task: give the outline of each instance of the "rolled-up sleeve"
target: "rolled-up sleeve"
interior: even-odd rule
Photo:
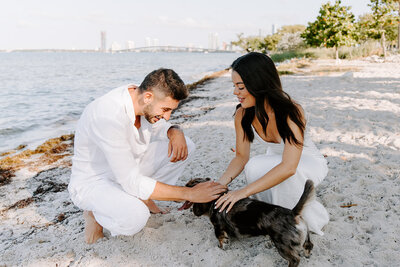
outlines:
[[[104,154],[109,165],[115,177],[116,182],[120,184],[125,191],[130,194],[144,200],[148,199],[154,190],[157,181],[139,173],[139,167],[132,153],[128,139],[126,125],[122,122],[115,119],[110,116],[99,115],[101,116],[93,115],[87,127],[89,136],[91,136],[92,140]]]
[[[152,140],[155,140],[168,141],[168,137],[167,134],[169,129],[172,125],[168,122],[163,119],[160,120],[152,125]]]

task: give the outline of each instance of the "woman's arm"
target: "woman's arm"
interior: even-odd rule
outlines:
[[[250,142],[246,139],[244,141],[244,131],[241,125],[241,120],[243,116],[243,112],[244,112],[243,108],[239,108],[235,115],[235,121],[236,143],[236,156],[232,160],[224,173],[220,178],[218,182],[224,185],[227,185],[241,173],[249,159],[250,151]]]
[[[279,184],[290,177],[295,174],[301,155],[302,151],[302,147],[297,146],[294,144],[292,144],[287,141],[285,144],[281,163],[276,166],[259,179],[243,188],[239,190],[229,192],[218,200],[216,203],[216,208],[221,206],[220,211],[224,210],[228,205],[227,213],[237,201],[244,198],[269,189]],[[288,124],[291,129],[297,140],[303,143],[304,139],[302,134],[298,126],[292,121],[288,118]]]

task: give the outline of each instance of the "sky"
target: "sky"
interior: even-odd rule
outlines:
[[[107,37],[107,44],[109,48],[114,41],[124,49],[128,41],[133,41],[136,47],[145,46],[145,38],[158,39],[159,45],[191,46],[199,46],[207,48],[210,33],[217,33],[219,41],[228,43],[237,39],[237,34],[242,33],[246,35],[271,34],[273,23],[276,29],[284,25],[302,24],[306,25],[317,17],[320,7],[329,0],[200,0],[63,0],[0,0],[0,50],[19,49],[95,49],[100,47],[100,32],[105,30]],[[351,6],[351,10],[356,17],[371,10],[368,6],[369,0],[342,0],[342,5]]]

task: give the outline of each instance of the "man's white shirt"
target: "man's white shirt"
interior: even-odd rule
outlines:
[[[152,125],[141,115],[141,126],[138,130],[134,125],[136,118],[132,101],[128,90],[129,84],[113,90],[89,104],[83,112],[78,122],[75,134],[75,140],[71,179],[69,186],[69,190],[72,196],[79,202],[79,191],[90,190],[87,186],[92,182],[102,179],[110,179],[121,185],[122,189],[129,194],[144,200],[148,199],[152,193],[157,181],[140,173],[138,164],[151,141],[164,140],[168,141],[167,132],[171,125],[163,119]]]

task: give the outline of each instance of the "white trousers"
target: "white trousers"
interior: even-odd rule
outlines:
[[[109,179],[105,178],[89,184],[91,190],[85,190],[85,196],[81,196],[84,202],[79,206],[83,206],[88,210],[92,211],[96,220],[101,226],[110,231],[112,236],[121,235],[134,235],[144,228],[150,215],[150,211],[147,207],[140,199],[125,192],[120,185]],[[164,141],[159,141],[150,143],[148,148],[139,163],[140,173],[163,183],[174,185],[182,174],[184,169],[195,149],[194,143],[188,138],[186,138],[189,156],[185,161],[180,161],[173,164],[168,157],[168,142]]]
[[[305,184],[308,179],[312,180],[316,186],[324,179],[328,171],[325,159],[321,159],[306,155],[302,155],[298,165],[296,173],[281,183],[269,189],[254,195],[253,197],[261,201],[284,207],[290,209],[294,208],[303,193]],[[259,155],[251,158],[245,167],[245,175],[248,184],[257,180],[263,176],[282,161],[282,155],[278,154],[267,154],[265,155]],[[321,230],[329,221],[329,215],[324,206],[316,200],[312,200],[303,210],[302,215],[303,219],[307,222],[309,230],[320,235],[324,235]]]

